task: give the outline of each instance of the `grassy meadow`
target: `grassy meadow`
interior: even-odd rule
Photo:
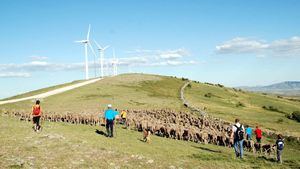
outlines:
[[[1,135],[0,142],[0,168],[296,168],[300,166],[300,142],[287,142],[284,152],[284,165],[279,165],[274,162],[274,156],[268,157],[247,153],[244,160],[235,159],[233,149],[212,145],[206,145],[183,141],[174,140],[153,136],[151,145],[140,141],[142,133],[123,129],[118,125],[116,137],[111,139],[95,133],[96,129],[104,131],[102,127],[43,122],[44,130],[40,133],[34,133],[31,128],[32,124],[28,122],[22,122],[12,118],[0,116]],[[181,87],[187,82],[179,78],[155,75],[135,74],[125,74],[114,77],[110,77],[88,85],[43,99],[41,104],[44,111],[64,113],[93,113],[102,111],[108,103],[119,109],[162,109],[167,108],[180,111],[190,111],[182,105],[179,94]],[[192,82],[190,87],[185,88],[185,97],[192,104],[200,108],[205,108],[209,115],[231,122],[238,116],[244,124],[248,124],[252,126],[259,125],[264,129],[272,130],[287,135],[300,136],[300,124],[284,116],[300,109],[300,102],[293,101],[283,98],[279,98],[274,95],[270,95],[234,90],[234,89],[196,82]],[[17,110],[30,112],[34,100],[30,100],[11,104],[0,105],[0,110]],[[28,96],[48,91],[62,86],[53,87],[27,93],[16,97]],[[274,139],[264,138],[263,143],[274,143]],[[272,106],[272,110],[267,109]]]
[[[20,121],[14,118],[0,116],[0,132],[1,136],[0,141],[0,168],[150,168],[249,168],[297,168],[300,164],[300,153],[299,144],[295,145],[287,143],[283,156],[284,164],[281,165],[274,162],[274,155],[267,157],[250,153],[246,153],[244,160],[235,159],[233,149],[212,145],[205,145],[184,141],[180,141],[153,136],[150,144],[141,141],[142,133],[124,129],[120,126],[117,126],[115,138],[108,138],[95,132],[96,130],[105,131],[104,127],[95,126],[77,125],[62,123],[57,123],[43,122],[43,130],[39,133],[35,133],[31,128],[32,124],[29,122]]]

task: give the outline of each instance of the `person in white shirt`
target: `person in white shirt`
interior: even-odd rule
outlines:
[[[235,119],[235,123],[232,127],[231,139],[235,140],[234,141],[234,148],[236,156],[237,157],[243,158],[243,146],[244,136],[245,130],[243,125],[239,123],[241,122],[240,121],[239,119]]]

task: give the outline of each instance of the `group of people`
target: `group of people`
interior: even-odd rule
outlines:
[[[243,147],[244,137],[246,134],[246,139],[248,140],[252,140],[252,129],[250,126],[246,126],[246,130],[242,124],[241,124],[239,119],[235,119],[235,123],[232,127],[231,140],[232,138],[235,152],[237,158],[243,158]],[[117,109],[113,109],[111,104],[108,104],[107,108],[104,112],[104,118],[106,126],[107,137],[113,137],[114,135],[114,126],[116,119],[122,124],[126,124],[126,120],[127,112],[123,110],[122,109],[121,114],[120,114]],[[34,125],[33,127],[34,131],[39,132],[41,129],[40,122],[40,118],[42,114],[42,111],[39,100],[37,100],[35,105],[32,108],[33,121]],[[276,142],[274,146],[278,147],[277,148],[277,158],[278,162],[282,163],[282,153],[284,146],[284,140],[281,134],[279,134]],[[261,143],[262,135],[262,131],[257,125],[256,128],[254,132],[256,137],[256,142],[260,144]],[[146,138],[145,135],[144,138]]]
[[[117,109],[113,109],[111,104],[109,104],[104,112],[104,118],[106,126],[107,136],[108,137],[113,137],[114,125],[116,119],[117,119],[119,123],[124,124],[126,123],[126,120],[127,112],[123,110],[122,109],[121,114],[119,113]],[[41,130],[40,119],[42,115],[42,111],[39,100],[37,100],[35,104],[32,107],[33,125],[34,124],[33,128],[35,132],[39,132]],[[120,116],[118,115],[120,114]]]
[[[237,158],[243,158],[243,147],[244,137],[246,134],[246,139],[248,140],[252,140],[252,128],[249,126],[245,129],[243,125],[241,124],[239,119],[235,119],[235,123],[232,127],[232,131],[233,131],[231,135],[231,139],[233,139],[233,143],[235,152]],[[277,153],[277,161],[280,163],[282,163],[282,154],[284,146],[284,140],[282,135],[280,134],[278,134],[276,142],[274,145],[275,147],[276,145]],[[256,128],[254,132],[256,136],[256,141],[259,145],[261,143],[262,135],[262,131],[257,125]]]
[[[260,126],[256,126],[256,129],[254,131],[256,137],[256,141],[257,143],[261,143],[262,135],[262,130],[258,127]],[[251,127],[250,126],[246,126],[245,133],[246,131],[246,140],[252,140],[252,134],[253,132]]]

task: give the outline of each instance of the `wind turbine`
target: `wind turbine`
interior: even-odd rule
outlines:
[[[100,53],[100,59],[101,73],[101,77],[104,77],[104,71],[102,70],[104,70],[103,66],[104,62],[103,64],[104,55],[104,51],[108,48],[109,48],[109,45],[104,47],[101,46],[94,40],[95,43],[98,48],[98,49]]]
[[[85,52],[85,77],[87,81],[89,78],[89,74],[88,59],[88,45],[94,54],[95,54],[93,49],[91,45],[89,39],[91,26],[89,23],[89,26],[86,39],[77,41],[74,42],[79,43],[80,43],[84,44]]]

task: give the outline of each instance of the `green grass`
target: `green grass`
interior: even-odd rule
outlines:
[[[208,85],[200,83],[192,83],[192,88],[186,88],[185,96],[190,103],[198,107],[202,108],[206,107],[209,114],[215,117],[218,117],[228,121],[233,121],[237,117],[241,119],[242,123],[251,125],[252,126],[259,125],[266,129],[268,129],[283,133],[283,134],[288,135],[300,136],[300,123],[289,119],[284,116],[290,114],[294,111],[300,110],[300,102],[290,101],[289,100],[270,95],[265,95],[256,93],[235,91],[229,88],[222,88],[215,86]],[[267,110],[262,108],[264,106],[272,106],[279,110],[279,112]],[[210,97],[205,97],[206,93],[210,93],[213,95]],[[237,106],[240,102],[244,106]]]
[[[233,149],[212,145],[206,145],[183,141],[174,140],[152,136],[152,143],[148,144],[140,141],[142,134],[135,131],[123,129],[118,125],[115,138],[107,138],[94,132],[97,129],[104,131],[103,127],[79,125],[75,125],[63,123],[55,123],[43,122],[43,132],[37,134],[31,130],[32,123],[20,121],[16,119],[0,116],[0,150],[0,168],[173,168],[272,168],[297,168],[300,164],[300,153],[299,144],[294,145],[287,142],[283,155],[284,162],[283,166],[275,163],[272,157],[264,157],[246,153],[245,160],[235,159]]]
[[[79,113],[86,112],[99,112],[103,110],[107,104],[113,104],[114,107],[121,109],[159,109],[168,108],[176,110],[181,110],[188,111],[182,105],[179,95],[180,89],[185,82],[181,79],[164,76],[140,74],[125,74],[114,77],[106,78],[95,83],[91,84],[56,95],[45,98],[42,102],[42,106],[45,111],[64,113],[65,112]],[[284,98],[278,98],[274,95],[267,95],[256,93],[235,91],[229,88],[223,88],[206,84],[193,82],[190,88],[186,88],[185,96],[190,103],[202,108],[206,107],[209,114],[231,122],[237,117],[241,118],[242,123],[252,125],[250,126],[260,125],[263,129],[267,129],[282,133],[285,135],[291,135],[300,137],[300,123],[285,117],[286,115],[300,109],[300,102],[291,101]],[[10,104],[0,106],[1,109],[31,111],[32,101],[31,100]],[[264,106],[272,106],[279,110],[279,112],[266,110],[262,108]],[[210,97],[204,97],[209,93]]]
[[[296,168],[300,166],[300,143],[287,142],[284,152],[284,165],[275,164],[272,158],[259,156],[248,153],[243,161],[234,158],[233,149],[211,145],[205,145],[182,141],[172,140],[153,136],[151,145],[140,141],[141,133],[117,127],[116,138],[110,139],[95,133],[95,129],[105,130],[94,126],[74,125],[62,123],[44,123],[44,130],[40,133],[34,133],[31,129],[31,123],[21,122],[11,118],[0,116],[0,168],[101,168],[225,168]],[[188,111],[182,105],[179,95],[180,89],[185,82],[180,79],[164,76],[137,74],[127,74],[114,77],[106,78],[98,82],[46,98],[42,102],[43,110],[62,113],[67,112],[77,113],[88,112],[101,112],[108,103],[120,109],[160,109],[167,108]],[[206,107],[209,114],[232,122],[237,117],[241,118],[242,123],[254,126],[258,124],[264,129],[270,129],[288,135],[300,136],[300,123],[287,119],[285,115],[300,109],[299,102],[295,102],[273,96],[247,92],[239,92],[232,89],[213,86],[200,83],[192,83],[191,88],[186,88],[185,96],[189,102],[201,108]],[[31,111],[32,101],[24,101],[11,104],[1,105],[0,109]],[[266,110],[261,106],[272,106],[280,110],[279,112]],[[25,96],[46,92],[49,88],[25,94]],[[274,143],[274,139],[264,138],[263,143]],[[209,93],[210,98],[204,96]]]
[[[121,109],[160,109],[162,108],[183,109],[179,96],[180,87],[185,83],[181,79],[152,75],[132,74],[130,75],[122,75],[110,78],[106,78],[95,83],[91,84],[85,86],[43,99],[42,104],[44,110],[58,112],[72,112],[76,113],[89,112],[98,112],[103,110],[107,104],[113,104],[114,107]],[[30,111],[33,102],[31,100],[10,104],[0,106],[0,108],[12,110],[12,109]]]
[[[1,99],[1,101],[13,99],[17,99],[25,97],[27,97],[43,93],[53,90],[64,87],[70,85],[78,83],[83,82],[83,80],[78,80],[71,82],[58,85],[45,88],[44,88],[37,90],[29,92],[14,96],[3,99]]]

